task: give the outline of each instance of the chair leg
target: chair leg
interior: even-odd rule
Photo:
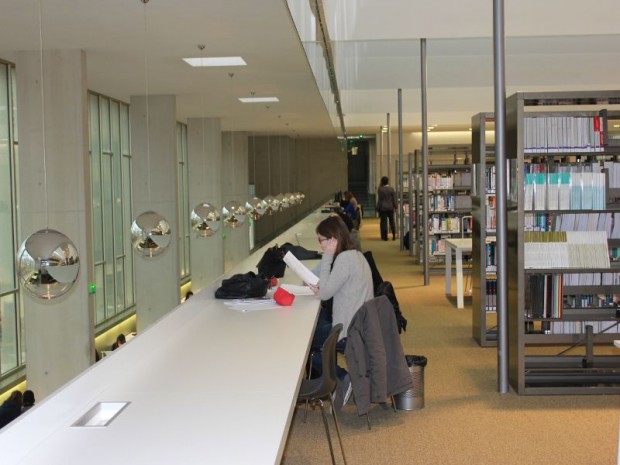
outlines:
[[[324,425],[328,441],[329,448],[332,461],[332,465],[336,465],[330,433],[326,415],[323,403],[321,400],[317,400],[320,407]]]
[[[310,352],[309,361],[309,366],[307,374],[307,379],[310,379],[312,375],[312,371],[313,357],[314,352]],[[303,423],[306,423],[309,404],[309,400],[306,400],[305,403],[304,412]]]
[[[346,460],[345,453],[340,433],[339,428],[339,423],[337,417],[337,415],[330,397],[329,403],[330,402],[331,407],[337,434],[339,442],[341,449],[344,465],[346,465]]]
[[[367,421],[368,430],[371,430],[371,426],[370,417],[369,413],[366,413],[366,417]]]

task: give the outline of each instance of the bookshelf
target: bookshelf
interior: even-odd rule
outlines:
[[[506,142],[508,170],[507,216],[508,322],[509,382],[518,394],[620,394],[620,356],[613,350],[613,341],[619,338],[620,263],[616,256],[620,235],[620,148],[608,142],[607,113],[620,108],[620,91],[517,93],[508,98],[506,104]]]
[[[428,147],[428,176],[427,183],[428,199],[427,214],[424,227],[428,233],[427,257],[419,254],[419,262],[424,264],[426,271],[445,273],[445,239],[471,237],[472,228],[470,191],[471,187],[471,146],[440,146]],[[418,218],[425,218],[422,202],[423,196],[422,185],[416,195],[420,200],[417,204],[419,209]],[[424,240],[424,228],[420,228],[418,241],[420,245]],[[420,164],[422,160],[421,151],[417,150],[415,154],[416,159]]]
[[[419,255],[418,244],[415,239],[419,233],[419,224],[417,220],[419,210],[415,205],[420,201],[417,195],[419,191],[420,175],[416,170],[416,164],[413,153],[408,153],[406,158],[403,161],[403,170],[401,183],[399,183],[398,188],[402,185],[403,199],[403,205],[400,205],[400,194],[398,193],[398,200],[399,204],[398,209],[399,214],[402,214],[403,224],[401,250],[409,247],[409,243],[405,243],[406,234],[411,234],[410,229],[413,233],[412,250],[409,250],[409,255]],[[399,172],[398,159],[395,163],[395,173]],[[398,223],[397,227],[400,232],[400,223]]]
[[[495,225],[495,176],[494,149],[487,140],[487,131],[494,131],[494,115],[490,113],[480,113],[472,117],[472,144],[473,180],[471,194],[473,225],[472,230],[472,336],[480,346],[485,347],[497,346],[497,321],[496,302],[497,278],[496,274],[497,268],[495,257]]]

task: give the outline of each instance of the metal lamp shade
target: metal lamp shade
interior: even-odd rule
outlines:
[[[18,250],[17,263],[20,283],[29,293],[39,298],[48,300],[59,297],[71,289],[78,277],[80,266],[80,261],[78,251],[70,239],[65,234],[48,228],[35,232],[24,241]]]
[[[194,208],[191,213],[190,216],[191,227],[197,237],[208,237],[214,235],[219,230],[221,217],[218,209],[209,203],[201,203]]]
[[[228,201],[224,206],[222,210],[222,220],[226,226],[230,227],[234,229],[241,226],[245,221],[246,215],[246,211],[244,207],[238,202],[234,201]]]
[[[153,258],[163,253],[167,248],[170,242],[171,236],[171,229],[169,224],[165,218],[159,214],[153,211],[148,211],[139,215],[134,221],[131,227],[131,237],[134,250],[140,255],[145,258]]]

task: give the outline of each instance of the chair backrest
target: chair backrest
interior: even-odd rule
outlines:
[[[322,364],[321,387],[320,391],[330,394],[334,391],[337,383],[336,365],[336,346],[339,335],[344,326],[340,323],[333,326],[321,349]]]

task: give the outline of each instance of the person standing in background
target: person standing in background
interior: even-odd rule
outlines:
[[[388,239],[388,220],[392,236],[392,240],[395,240],[396,236],[394,213],[397,207],[396,193],[393,187],[388,184],[389,180],[387,176],[382,176],[378,190],[377,203],[377,207],[376,207],[380,217],[380,232],[382,240],[387,241]]]

